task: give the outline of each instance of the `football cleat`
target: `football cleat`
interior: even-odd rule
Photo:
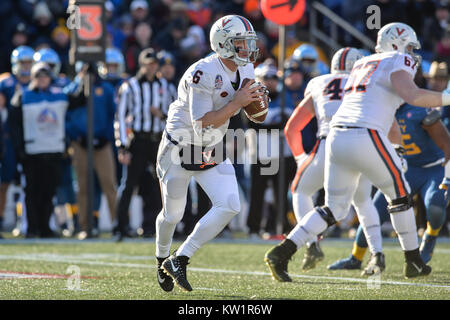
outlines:
[[[385,270],[385,257],[383,253],[378,251],[375,255],[371,255],[371,257],[367,265],[364,269],[361,274],[361,276],[370,276],[380,274]]]
[[[268,266],[271,272],[273,279],[282,282],[293,282],[288,273],[288,263],[292,256],[297,250],[296,246],[290,239],[286,239],[278,245],[266,252],[264,260]]]
[[[161,267],[161,266],[163,262],[166,258],[157,258],[157,279],[160,286],[164,291],[169,292],[173,290],[174,286],[174,284],[172,278],[166,274],[165,273]]]
[[[323,260],[324,258],[324,254],[320,247],[319,242],[315,242],[310,245],[312,246],[307,247],[305,252],[304,257],[302,264],[302,269],[305,270],[309,270],[315,268],[318,262]]]
[[[425,233],[422,239],[422,240],[419,251],[420,251],[420,255],[424,263],[427,263],[431,260],[436,242],[437,238],[436,236],[432,236]]]
[[[177,256],[174,254],[167,258],[163,261],[161,266],[164,271],[171,277],[180,288],[186,291],[192,291],[192,288],[187,279],[186,267],[189,263],[188,262],[189,258],[186,256]]]
[[[352,270],[361,269],[362,261],[356,259],[352,254],[347,258],[339,260],[332,264],[327,267],[330,270]]]
[[[404,267],[403,272],[404,270],[404,275],[406,279],[413,278],[420,276],[426,276],[430,274],[432,270],[432,268],[424,263],[422,259],[419,254],[419,249],[415,249],[417,250],[409,251],[405,252],[405,260]]]

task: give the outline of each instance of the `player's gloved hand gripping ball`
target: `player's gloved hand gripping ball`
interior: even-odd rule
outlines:
[[[263,123],[267,115],[269,102],[270,102],[268,94],[270,93],[264,85],[260,90],[263,90],[264,95],[262,96],[264,97],[262,101],[255,101],[244,107],[244,111],[248,118],[252,121],[256,123]],[[242,88],[252,79],[246,78],[242,81]],[[260,85],[260,83],[256,82],[249,87],[251,88]]]

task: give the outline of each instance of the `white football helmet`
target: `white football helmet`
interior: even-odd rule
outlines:
[[[211,28],[210,33],[210,41],[212,50],[217,53],[220,57],[234,61],[238,66],[243,66],[249,63],[254,63],[257,59],[259,50],[256,44],[257,36],[250,22],[244,17],[236,15],[228,15],[216,21]],[[242,40],[246,41],[246,48],[244,49],[238,48],[232,43],[236,40]],[[244,57],[239,56],[239,52],[244,52]]]
[[[414,54],[413,49],[420,49],[421,47],[416,35],[415,31],[409,26],[407,24],[395,22],[396,23],[390,23],[384,26],[378,31],[377,38],[377,42],[375,50],[378,53],[393,51],[397,51],[409,54],[416,59],[421,57],[416,54]]]
[[[350,47],[346,47],[338,50],[333,56],[331,64],[331,74],[340,73],[350,73],[352,69],[355,62],[363,57],[362,53],[358,49]]]

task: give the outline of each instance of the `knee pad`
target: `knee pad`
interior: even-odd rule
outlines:
[[[392,200],[388,205],[388,211],[391,215],[396,213],[405,211],[412,207],[413,205],[412,199],[410,195],[409,194],[405,196],[404,197]]]
[[[330,209],[326,206],[321,206],[323,207],[316,207],[315,209],[316,211],[327,224],[328,226],[329,227],[333,225],[337,222],[332,213]]]

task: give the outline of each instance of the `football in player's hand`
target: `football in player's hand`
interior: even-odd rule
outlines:
[[[250,120],[256,123],[263,123],[267,115],[269,102],[269,98],[266,92],[263,96],[263,100],[261,101],[254,101],[252,102],[248,105],[244,107],[244,111],[246,115],[249,119]],[[243,87],[252,79],[246,78],[242,81],[242,86],[240,87]],[[260,84],[256,82],[249,87],[251,88]]]

